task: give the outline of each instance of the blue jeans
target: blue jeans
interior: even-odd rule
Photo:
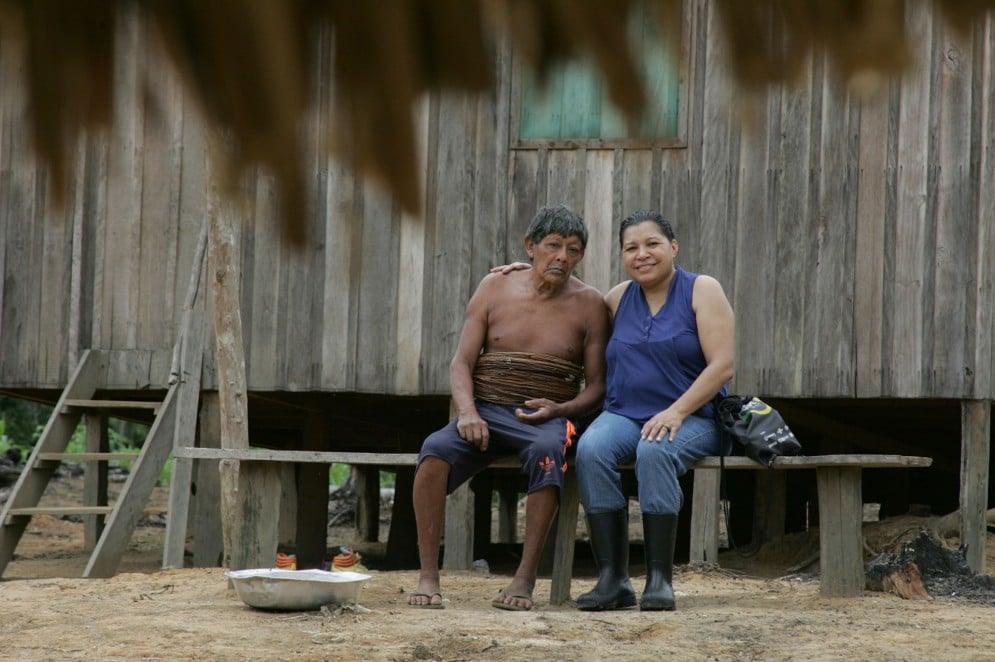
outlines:
[[[643,513],[658,514],[678,514],[683,502],[683,493],[678,479],[689,470],[698,459],[729,450],[713,419],[693,415],[685,418],[673,441],[658,442],[640,439],[642,423],[604,410],[581,436],[577,446],[576,467],[580,497],[586,514],[594,514],[626,509],[627,501],[621,487],[621,477],[617,467],[634,461],[640,507]]]

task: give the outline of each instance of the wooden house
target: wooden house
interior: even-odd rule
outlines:
[[[579,276],[604,290],[624,277],[616,250],[620,219],[635,209],[658,208],[672,220],[681,246],[680,265],[720,279],[737,314],[737,365],[732,391],[762,395],[781,407],[808,452],[895,452],[932,456],[935,465],[912,481],[896,476],[866,481],[866,496],[894,512],[922,503],[941,514],[961,507],[977,522],[990,505],[991,415],[995,389],[995,20],[989,13],[965,35],[957,34],[928,3],[910,3],[906,19],[915,63],[904,76],[864,86],[862,97],[846,86],[823,53],[808,55],[795,82],[744,92],[730,81],[716,10],[708,0],[684,0],[678,49],[657,54],[647,67],[653,117],[637,128],[621,124],[581,66],[554,73],[546,93],[539,93],[507,43],[494,45],[498,85],[491,94],[440,93],[425,97],[415,113],[423,210],[406,214],[377,183],[361,179],[325,151],[333,90],[326,80],[314,81],[314,115],[301,132],[309,151],[307,242],[292,246],[279,230],[280,199],[269,173],[248,171],[236,213],[240,239],[241,304],[251,444],[275,449],[416,452],[424,435],[448,418],[448,369],[469,295],[491,266],[523,258],[522,232],[539,206],[564,202],[583,216],[592,234]],[[96,395],[109,399],[160,396],[166,392],[208,205],[204,122],[141,19],[123,23],[114,83],[121,90],[110,135],[90,135],[76,153],[76,172],[66,206],[59,206],[26,137],[18,61],[4,59],[0,87],[0,391],[55,404],[86,349],[109,350],[105,377]],[[211,326],[205,323],[200,379],[201,443],[206,443],[217,386]],[[633,49],[651,53],[659,38],[634,25]],[[805,486],[788,484],[797,504],[808,500]],[[315,56],[330,64],[329,39]]]

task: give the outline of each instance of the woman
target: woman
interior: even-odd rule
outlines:
[[[628,573],[627,503],[616,467],[634,461],[643,522],[647,580],[639,605],[641,610],[673,610],[672,566],[678,514],[684,499],[678,479],[700,458],[727,450],[713,418],[712,401],[732,376],[734,363],[734,314],[720,284],[713,277],[689,273],[674,264],[680,248],[670,224],[656,211],[636,211],[622,222],[619,234],[623,264],[631,279],[612,288],[605,297],[613,316],[613,329],[607,350],[607,391],[603,411],[583,434],[577,448],[578,484],[600,573],[595,589],[578,597],[579,610],[620,609],[637,604]]]
[[[712,402],[734,373],[734,314],[720,284],[713,277],[687,272],[674,264],[680,248],[672,228],[659,212],[638,210],[623,221],[619,233],[622,262],[631,279],[612,288],[605,297],[614,319],[607,351],[607,390],[603,410],[578,440],[576,464],[579,490],[600,575],[594,590],[577,597],[580,610],[611,610],[636,606],[636,598],[628,573],[627,503],[617,467],[634,461],[643,522],[647,577],[639,605],[641,610],[674,610],[676,606],[672,584],[672,567],[678,515],[684,498],[678,479],[700,458],[727,451],[714,419]]]

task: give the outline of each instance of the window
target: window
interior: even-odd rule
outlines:
[[[683,49],[666,43],[661,35],[655,10],[636,3],[629,16],[629,42],[647,94],[647,107],[637,126],[631,130],[621,112],[609,101],[607,88],[593,59],[575,60],[557,65],[546,78],[545,85],[540,88],[532,72],[521,68],[516,75],[518,89],[516,147],[597,146],[638,143],[681,145],[681,81],[684,65]],[[668,3],[672,15],[665,18],[668,25],[682,26],[681,3]],[[685,30],[675,28],[672,39],[678,38]]]

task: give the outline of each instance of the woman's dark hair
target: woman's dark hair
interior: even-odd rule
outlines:
[[[668,221],[659,212],[651,210],[639,210],[631,214],[622,221],[619,231],[619,243],[621,248],[623,241],[623,237],[626,230],[631,226],[640,224],[644,222],[651,222],[655,223],[661,232],[671,241],[676,240],[676,235]]]
[[[588,239],[588,231],[581,217],[563,204],[552,206],[547,206],[540,209],[530,223],[525,233],[536,245],[549,234],[558,234],[566,238],[573,236],[579,238],[585,251]]]

